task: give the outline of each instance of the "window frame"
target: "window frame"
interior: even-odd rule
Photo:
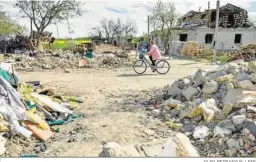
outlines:
[[[234,40],[234,44],[241,44],[242,42],[242,34],[237,34],[239,33],[235,34]],[[239,35],[240,35],[240,42],[238,43],[236,43],[236,36]]]
[[[213,43],[213,40],[214,34],[205,34],[205,41],[204,40],[205,44],[209,44]],[[207,35],[211,35],[211,41],[209,42],[206,41],[207,39],[206,40]]]
[[[183,42],[187,42],[188,40],[188,34],[179,34],[179,41]],[[186,37],[185,41],[181,41],[181,35],[186,35]]]

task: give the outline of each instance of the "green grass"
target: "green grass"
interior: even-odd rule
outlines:
[[[53,46],[53,48],[58,49],[63,49],[65,46],[65,44],[54,43]]]

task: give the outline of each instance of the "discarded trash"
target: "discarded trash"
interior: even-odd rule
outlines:
[[[40,81],[30,81],[25,83],[30,84],[31,84],[35,86],[39,86],[40,85]]]
[[[49,129],[51,128],[44,130],[38,127],[38,125],[34,123],[28,121],[24,121],[25,125],[29,128],[28,129],[32,131],[35,136],[41,140],[46,141],[53,135],[53,132]]]
[[[26,157],[24,158],[33,157],[37,157],[37,155],[33,154],[24,154],[22,155],[20,156],[22,157]]]
[[[51,128],[53,131],[57,133],[60,132],[60,128],[55,128],[57,129]]]
[[[38,99],[43,103],[52,109],[52,110],[57,111],[63,113],[68,113],[72,114],[73,112],[63,107],[59,104],[58,103],[53,101],[47,96],[40,95],[38,94],[32,93],[31,96],[37,99]]]
[[[65,123],[65,121],[63,120],[52,120],[48,122],[49,126],[60,125],[66,124]]]
[[[28,118],[33,122],[38,124],[39,127],[45,130],[48,129],[49,129],[49,127],[46,122],[42,120],[39,116],[33,113],[32,111],[28,110],[27,113]]]

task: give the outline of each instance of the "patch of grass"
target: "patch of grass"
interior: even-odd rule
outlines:
[[[231,56],[229,53],[217,53],[216,56],[216,60],[222,63],[226,63],[227,61]],[[213,59],[213,54],[211,55],[206,56],[206,60],[212,61]]]
[[[200,54],[202,55],[192,57],[192,59],[196,61],[200,61],[200,60],[204,59],[208,61],[213,61],[213,54],[211,49],[205,49],[204,52],[204,54]],[[230,53],[218,52],[217,52],[216,56],[216,60],[222,63],[226,63],[226,62],[230,57],[231,59],[231,55]]]

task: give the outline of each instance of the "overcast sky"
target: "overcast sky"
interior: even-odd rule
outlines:
[[[74,32],[74,34],[70,34],[68,28],[67,22],[63,22],[62,24],[58,24],[59,36],[62,37],[81,37],[88,36],[90,32],[91,27],[97,25],[100,20],[105,17],[112,19],[116,19],[119,17],[124,21],[128,19],[135,20],[138,27],[138,35],[142,34],[143,32],[147,32],[147,15],[149,15],[149,11],[156,1],[156,0],[147,1],[145,0],[129,0],[131,1],[123,0],[85,0],[84,11],[85,11],[82,16],[78,18],[74,18],[69,22],[70,26]],[[198,10],[201,6],[201,11],[207,8],[208,4],[208,0],[172,0],[176,5],[177,10],[182,14],[183,14],[191,10]],[[231,3],[247,10],[250,17],[256,20],[256,0],[220,0],[221,5],[225,5],[227,3]],[[16,2],[13,0],[7,0],[5,1],[0,1],[0,5],[3,6],[5,11],[9,11],[10,16],[21,24],[26,25],[29,29],[29,21],[26,19],[21,19],[20,14],[18,9],[13,7],[13,4]],[[53,36],[57,37],[57,27],[53,25],[49,27],[48,26],[47,31],[53,32]],[[216,8],[216,0],[209,0],[211,3],[211,8]]]

